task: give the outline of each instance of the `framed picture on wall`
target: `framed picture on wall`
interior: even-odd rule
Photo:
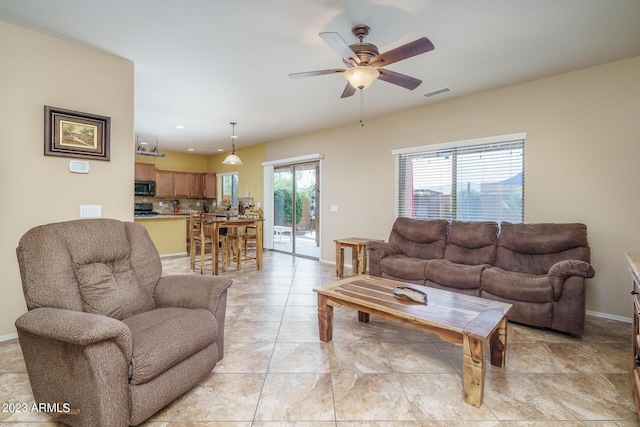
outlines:
[[[45,105],[45,140],[44,155],[91,159],[109,161],[110,157],[110,117],[103,116],[58,108]]]

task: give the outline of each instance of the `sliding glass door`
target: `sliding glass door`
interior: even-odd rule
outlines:
[[[318,216],[319,208],[319,193],[318,189],[319,161],[301,164],[279,165],[274,167],[273,180],[273,203],[274,209],[273,224],[273,249],[289,253],[315,258],[320,258],[319,235],[319,220]]]

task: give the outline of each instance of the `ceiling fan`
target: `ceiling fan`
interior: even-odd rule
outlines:
[[[323,32],[318,35],[343,58],[343,61],[347,68],[343,68],[303,72],[288,74],[292,78],[310,77],[329,74],[342,73],[348,82],[341,96],[343,98],[353,96],[357,89],[366,89],[376,78],[411,90],[417,88],[422,82],[421,80],[383,68],[388,65],[433,50],[434,46],[428,38],[424,37],[384,53],[380,54],[377,47],[370,43],[362,42],[369,33],[371,29],[365,25],[357,25],[352,28],[352,32],[360,41],[349,46],[337,32]]]

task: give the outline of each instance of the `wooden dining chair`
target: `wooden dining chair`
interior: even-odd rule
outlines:
[[[256,246],[257,242],[256,227],[252,225],[246,226],[230,227],[227,236],[229,240],[228,245],[228,254],[227,261],[229,266],[232,261],[235,261],[237,270],[238,268],[239,270],[241,261],[244,259],[245,263],[251,259],[256,259],[256,257],[248,257],[248,249],[250,245]],[[248,209],[244,211],[247,218],[262,218],[262,210],[250,210]]]
[[[251,225],[246,227],[245,231],[245,235],[243,239],[244,259],[246,263],[250,259],[254,259],[257,254],[250,258],[248,255],[248,248],[251,247],[256,248],[257,244],[257,231],[255,225]],[[245,210],[245,214],[247,218],[252,218],[263,219],[263,213],[262,209],[258,208],[259,209],[249,209]]]
[[[211,249],[211,258],[213,264],[213,236],[212,234],[213,228],[210,224],[210,220],[207,219],[206,215],[198,211],[191,211],[189,220],[190,224],[189,228],[190,232],[190,266],[193,272],[197,262],[196,255],[198,245],[200,249],[199,265],[200,263],[200,273],[204,275],[205,264],[206,260],[205,257],[207,244]],[[223,249],[219,251],[222,258],[222,270],[226,272],[226,265],[227,241],[225,236],[219,236],[218,240]]]

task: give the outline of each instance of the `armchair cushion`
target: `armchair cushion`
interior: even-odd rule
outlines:
[[[123,321],[131,329],[133,346],[131,384],[142,384],[154,378],[168,369],[215,342],[218,335],[218,329],[216,320],[210,311],[203,309],[169,308],[161,308],[136,315]],[[157,350],[162,347],[162,351]]]
[[[121,320],[136,314],[153,309],[155,304],[152,296],[143,292],[139,285],[136,275],[132,269],[128,259],[121,259],[108,264],[102,263],[92,263],[81,265],[75,265],[76,273],[84,312],[99,314]]]

